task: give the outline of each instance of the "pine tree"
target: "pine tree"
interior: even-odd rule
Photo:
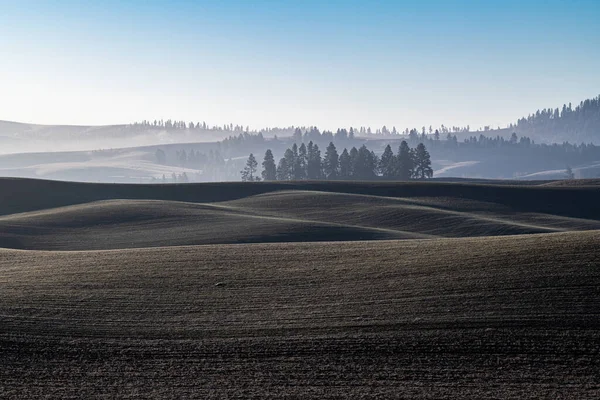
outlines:
[[[306,179],[307,175],[307,160],[308,158],[306,145],[303,142],[298,149],[298,155],[295,160],[294,169],[294,180],[302,180]]]
[[[285,152],[283,157],[280,161],[277,168],[277,180],[287,181],[293,179],[293,166],[295,159],[292,150],[288,148]]]
[[[294,155],[293,150],[292,150],[288,148],[284,153],[284,157],[286,161],[287,171],[287,178],[284,180],[292,180],[294,177],[294,171],[295,161],[297,157],[297,156]]]
[[[415,151],[414,158],[415,167],[414,170],[414,176],[419,179],[431,178],[433,175],[433,171],[431,167],[430,153],[426,149],[423,143],[419,143]]]
[[[359,170],[358,161],[358,151],[355,146],[350,150],[349,154],[350,160],[350,177],[354,179],[356,179],[357,175],[357,171]]]
[[[301,143],[302,141],[303,134],[301,129],[300,128],[296,128],[294,132],[293,137],[294,143]]]
[[[286,181],[291,179],[291,175],[290,170],[287,159],[285,157],[280,159],[279,163],[276,170],[276,179],[279,181]]]
[[[353,178],[361,180],[371,180],[376,176],[377,162],[375,155],[371,151],[370,152],[364,144],[358,149],[354,165]]]
[[[413,170],[414,166],[412,154],[411,150],[406,141],[402,141],[399,147],[398,154],[396,158],[396,177],[401,180],[409,180],[413,175]]]
[[[331,180],[337,179],[339,175],[338,171],[339,169],[339,157],[335,145],[331,141],[326,150],[325,156],[323,160],[323,170],[325,178]]]
[[[247,161],[245,169],[241,171],[242,181],[246,182],[259,181],[260,179],[256,174],[258,164],[253,154],[251,153]]]
[[[389,179],[393,179],[396,174],[396,160],[390,145],[388,144],[385,148],[380,161],[380,170],[384,178]]]
[[[264,157],[264,161],[262,163],[263,168],[262,175],[263,180],[267,181],[271,181],[276,180],[276,166],[274,160],[273,154],[271,150],[267,149]]]
[[[345,147],[342,153],[339,158],[339,175],[341,179],[350,179],[351,175],[352,168],[350,155],[349,154],[346,148]]]
[[[571,180],[575,179],[575,176],[573,171],[571,167],[571,166],[568,165],[565,172],[566,179]]]
[[[321,154],[318,145],[312,143],[312,141],[310,141],[308,147],[307,175],[308,179],[321,179],[323,174],[322,169],[322,165]]]
[[[378,156],[376,155],[374,151],[370,151],[369,164],[370,165],[372,165],[373,175],[374,178],[380,174],[380,167],[379,169],[380,164],[380,160]]]
[[[158,164],[166,164],[166,156],[165,152],[161,149],[157,149],[155,153],[155,157]]]

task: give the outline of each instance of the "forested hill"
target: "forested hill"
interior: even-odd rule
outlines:
[[[568,141],[572,143],[591,142],[596,142],[600,140],[600,95],[592,99],[588,99],[583,101],[578,105],[574,107],[570,103],[559,108],[552,109],[550,108],[539,110],[529,116],[519,119],[516,124],[512,124],[509,129],[521,135],[528,136],[547,142],[561,142]]]

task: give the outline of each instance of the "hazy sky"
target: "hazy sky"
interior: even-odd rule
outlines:
[[[538,108],[551,107],[596,96],[600,91],[600,1],[511,1],[424,1],[315,1],[311,0],[167,1],[104,0],[95,5],[88,1],[0,1],[0,119],[52,124],[97,124],[126,123],[144,119],[169,118],[206,121],[212,124],[233,122],[256,127],[269,126],[314,125],[330,129],[340,126],[396,126],[400,128],[426,125],[503,125]]]

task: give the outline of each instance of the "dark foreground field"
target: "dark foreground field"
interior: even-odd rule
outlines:
[[[450,183],[336,183],[185,185],[146,186],[92,185],[22,180],[0,180],[0,271],[0,398],[157,398],[383,398],[449,399],[540,398],[600,399],[600,189],[593,183],[574,186],[561,184],[526,185]]]
[[[489,238],[367,242],[226,245],[91,252],[44,252],[5,250],[0,252],[0,398],[117,398],[512,398],[555,398],[592,399],[600,397],[600,259],[597,248],[600,236],[598,231]]]

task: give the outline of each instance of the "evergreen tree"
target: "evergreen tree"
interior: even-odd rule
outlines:
[[[271,181],[276,180],[276,166],[274,160],[273,154],[271,150],[267,149],[264,157],[264,161],[262,163],[263,168],[262,175],[263,180],[267,181]]]
[[[423,143],[419,143],[415,151],[414,156],[414,162],[415,166],[414,171],[414,176],[419,179],[431,178],[433,175],[433,171],[431,167],[430,153],[426,149]]]
[[[350,179],[351,175],[352,168],[351,159],[349,154],[346,148],[345,147],[342,153],[339,158],[339,177],[342,179]]]
[[[339,175],[338,171],[340,162],[338,154],[335,145],[331,141],[326,150],[325,156],[323,162],[323,169],[325,178],[331,180],[337,179]]]
[[[307,160],[308,158],[306,145],[303,142],[298,149],[298,155],[295,160],[294,169],[294,180],[302,180],[306,179],[307,175]]]
[[[296,143],[293,143],[291,150],[292,150],[293,158],[290,163],[291,167],[292,176],[292,180],[298,180],[297,174],[298,175],[299,174],[298,167],[298,147]]]
[[[321,179],[323,174],[322,171],[322,163],[320,151],[318,145],[311,143],[313,141],[309,142],[308,150],[307,173],[308,179]]]
[[[161,149],[157,149],[155,153],[155,157],[158,164],[166,164],[166,156],[165,152]]]
[[[575,176],[573,171],[571,167],[572,166],[567,166],[565,173],[566,179],[571,180],[575,179]]]
[[[350,150],[349,154],[350,160],[350,177],[352,178],[356,178],[357,176],[357,171],[359,168],[357,164],[358,160],[358,151],[355,146]]]
[[[370,151],[370,153],[369,164],[373,166],[373,171],[374,177],[379,175],[380,173],[380,167],[379,169],[380,164],[380,160],[378,156],[376,155],[374,151]]]
[[[409,180],[413,175],[413,169],[414,167],[412,154],[411,150],[406,141],[402,141],[399,147],[398,154],[396,160],[396,177],[401,180]]]
[[[384,178],[389,179],[393,179],[396,174],[396,160],[390,145],[388,144],[385,148],[380,161],[380,170]]]
[[[361,180],[371,180],[376,176],[377,162],[375,155],[370,151],[363,144],[357,152],[356,158],[354,163],[353,178]]]
[[[301,129],[300,128],[296,128],[294,132],[293,137],[294,143],[301,143],[303,134]]]
[[[291,179],[291,173],[287,158],[286,159],[285,157],[280,159],[278,166],[277,165],[276,176],[277,180],[282,181],[286,181]]]
[[[247,160],[246,167],[241,171],[242,181],[246,182],[259,181],[260,179],[256,174],[258,164],[252,152]]]
[[[286,177],[286,178],[282,180],[292,180],[294,177],[294,168],[297,156],[294,155],[293,150],[292,150],[288,148],[285,152],[284,154],[286,170],[285,169]]]
[[[412,142],[416,142],[418,139],[418,131],[415,129],[411,129],[409,135],[409,140]]]

